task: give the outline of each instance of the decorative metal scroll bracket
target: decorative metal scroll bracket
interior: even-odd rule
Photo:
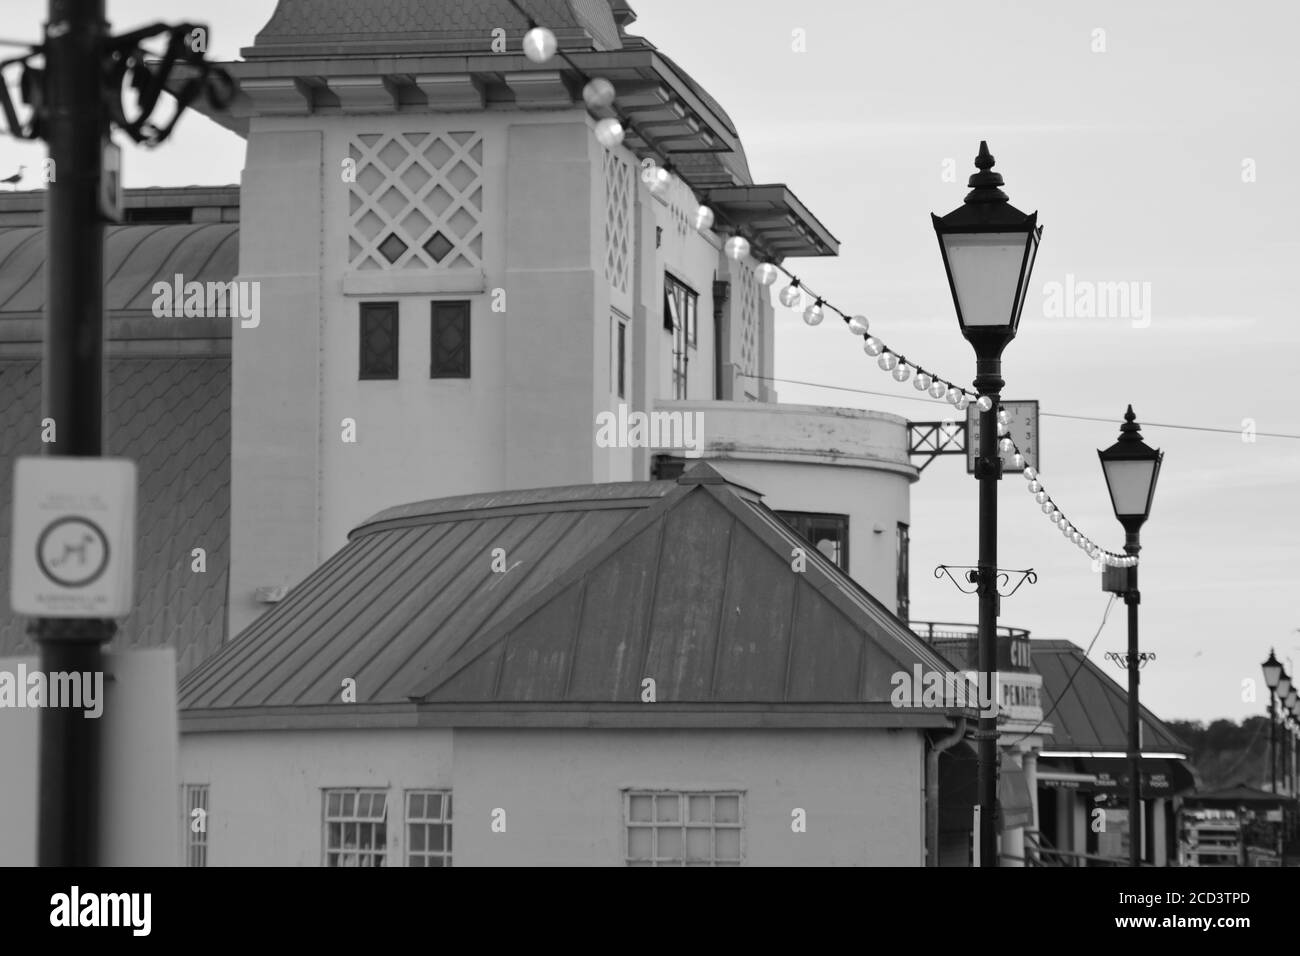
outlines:
[[[940,565],[935,568],[934,575],[936,579],[941,578],[946,575],[959,590],[966,594],[979,594],[979,568],[974,566],[954,566]],[[999,597],[1009,597],[1015,594],[1024,583],[1036,584],[1037,576],[1035,569],[1016,570],[998,569],[995,576]],[[1020,576],[1015,585],[1009,591],[1003,590],[1009,586],[1012,574]],[[973,586],[969,590],[962,584],[962,580]],[[963,572],[955,577],[952,571]]]
[[[1127,670],[1130,668],[1130,655],[1126,652],[1105,652],[1104,659],[1112,661],[1122,669]],[[1140,652],[1137,654],[1138,664],[1138,669],[1144,668],[1147,663],[1156,659],[1156,654],[1153,652]]]

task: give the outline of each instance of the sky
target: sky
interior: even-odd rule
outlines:
[[[1157,656],[1142,672],[1142,703],[1166,719],[1238,719],[1265,711],[1260,664],[1270,651],[1300,667],[1300,381],[1300,327],[1295,300],[1300,197],[1300,64],[1291,45],[1300,25],[1300,5],[1284,0],[1162,2],[823,0],[632,0],[639,19],[631,27],[676,60],[724,106],[741,134],[755,183],[784,182],[841,242],[839,256],[785,262],[815,291],[846,312],[863,313],[887,345],[950,380],[967,384],[974,375],[974,356],[958,329],[929,216],[959,205],[981,139],[988,141],[1013,206],[1038,213],[1044,232],[1018,336],[1004,354],[1005,399],[1038,400],[1043,484],[1074,524],[1104,547],[1121,551],[1124,535],[1113,515],[1095,450],[1110,445],[1131,402],[1148,443],[1166,452],[1150,520],[1142,532],[1141,649]],[[1048,524],[1018,476],[1008,475],[1000,487],[999,565],[1037,570],[1038,582],[1003,600],[1000,623],[1092,647],[1091,658],[1125,679],[1102,655],[1126,648],[1125,607],[1104,593],[1089,560]],[[778,305],[775,377],[782,402],[878,409],[919,421],[943,419],[950,405],[913,400],[920,393],[881,372],[834,316],[814,328]],[[921,620],[975,622],[976,599],[931,576],[935,565],[973,565],[977,557],[977,488],[959,456],[934,461],[912,488],[912,617]],[[162,148],[124,147],[125,186],[238,183],[244,158],[240,139],[191,113]],[[209,24],[212,59],[235,59],[270,16],[275,0],[108,0],[109,17],[117,32],[165,17]],[[1088,316],[1053,308],[1052,291],[1068,284],[1132,283],[1136,306],[1125,317]],[[5,0],[4,41],[34,41],[46,14],[39,0]],[[43,158],[43,145],[0,140],[0,176]]]

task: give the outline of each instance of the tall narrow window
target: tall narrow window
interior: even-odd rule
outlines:
[[[687,399],[687,372],[689,361],[688,350],[696,346],[697,328],[697,293],[670,275],[665,274],[665,285],[664,328],[673,332],[673,380],[674,399]]]
[[[399,335],[398,304],[394,302],[369,302],[360,304],[360,379],[398,379],[398,341]]]
[[[626,398],[627,386],[627,336],[628,326],[626,321],[620,317],[617,321],[617,337],[616,360],[617,394],[620,399]]]
[[[847,573],[849,569],[848,556],[848,515],[780,511],[776,513],[799,534],[839,567]]]
[[[897,615],[904,621],[909,620],[910,602],[910,587],[909,578],[910,556],[910,540],[909,525],[900,522],[897,526]]]
[[[207,839],[209,786],[205,784],[183,784],[184,829],[185,867],[207,867]]]
[[[469,301],[434,301],[431,305],[431,378],[470,378],[470,350],[471,334]]]

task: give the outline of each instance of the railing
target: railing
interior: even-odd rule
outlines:
[[[1057,849],[1051,846],[1050,842],[1040,832],[1026,828],[1023,832],[1026,852],[1024,857],[1018,857],[1007,854],[1002,855],[1001,860],[1019,863],[1023,862],[1026,867],[1071,867],[1106,866],[1125,867],[1130,863],[1124,859]],[[1150,866],[1144,862],[1141,866]]]
[[[973,639],[978,637],[978,626],[973,624],[949,622],[910,621],[909,625],[916,634],[931,642],[937,639]],[[996,633],[999,638],[1018,638],[1029,639],[1029,629],[1002,626],[997,626]]]

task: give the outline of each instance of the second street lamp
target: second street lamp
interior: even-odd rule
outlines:
[[[1140,552],[1140,529],[1149,516],[1163,455],[1160,450],[1150,448],[1143,440],[1131,405],[1128,405],[1118,442],[1098,452],[1115,514],[1126,531],[1125,553],[1135,556]],[[1128,676],[1129,822],[1130,866],[1139,867],[1141,856],[1141,838],[1139,698],[1138,606],[1141,600],[1138,585],[1138,566],[1128,567],[1124,596],[1128,611],[1128,639],[1127,662]]]
[[[1270,772],[1272,783],[1272,791],[1276,794],[1276,755],[1275,710],[1276,692],[1282,673],[1283,668],[1281,663],[1275,656],[1274,650],[1270,649],[1269,658],[1261,665],[1266,685],[1269,690],[1269,756]]]
[[[1001,376],[1001,353],[1016,335],[1041,232],[1036,213],[1026,215],[1011,205],[1002,190],[1003,176],[992,171],[994,159],[983,140],[974,164],[979,170],[968,179],[970,190],[961,207],[942,217],[932,215],[961,332],[976,351],[977,365],[974,384],[981,414],[980,446],[974,472],[979,484],[979,553],[976,582],[978,597],[978,676],[991,687],[997,659],[996,624],[998,613],[997,572],[997,484],[1003,469],[997,446],[997,407],[1004,381]],[[982,867],[997,866],[998,718],[982,713],[978,725],[978,804],[980,808],[979,861]]]

